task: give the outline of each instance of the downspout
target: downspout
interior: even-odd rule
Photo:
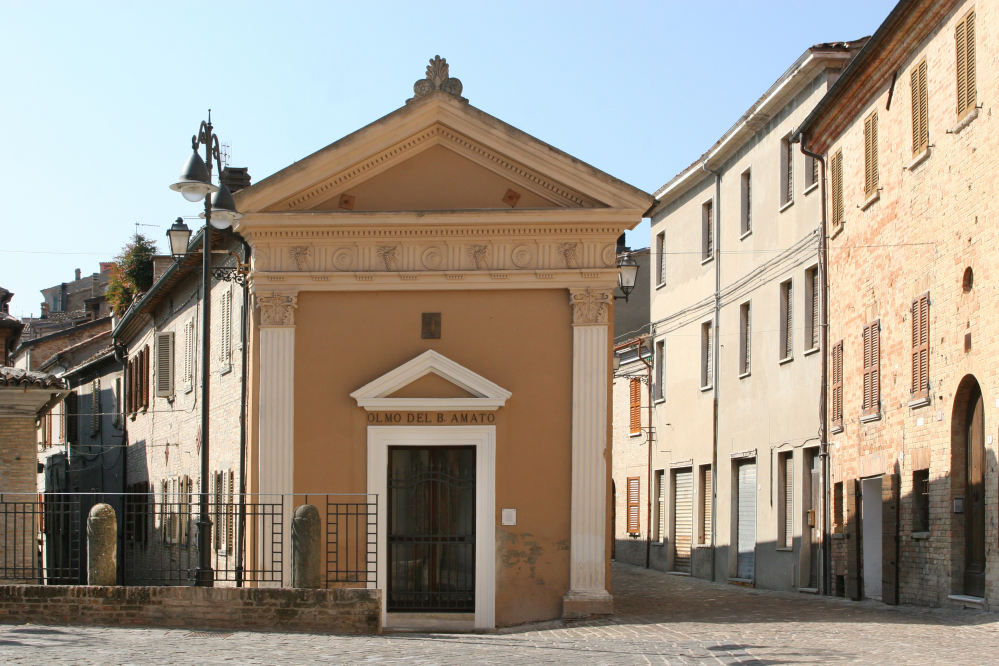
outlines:
[[[650,569],[651,538],[652,532],[651,518],[652,514],[652,499],[653,483],[652,460],[653,430],[652,426],[653,408],[653,388],[652,384],[654,359],[653,343],[651,338],[641,338],[638,344],[638,352],[640,360],[646,365],[648,398],[649,408],[648,434],[647,438],[648,450],[647,475],[647,536],[646,561],[645,568]],[[645,340],[649,340],[651,362],[642,356]]]
[[[828,507],[829,471],[829,458],[827,434],[828,324],[828,257],[826,195],[826,165],[822,156],[807,150],[803,136],[798,134],[801,152],[819,162],[820,166],[820,204],[821,208],[820,223],[819,250],[818,254],[821,297],[820,318],[820,343],[822,351],[821,358],[819,412],[819,429],[821,472],[822,524],[823,534],[820,567],[820,578],[823,588],[820,593],[828,595],[831,589],[830,546],[830,517]]]
[[[248,283],[248,274],[244,274],[242,288],[243,299],[241,317],[241,380],[240,385],[239,486],[239,516],[237,524],[237,539],[235,577],[237,587],[244,587],[244,554],[246,511],[246,469],[247,447],[246,424],[248,408],[247,403],[249,298]],[[241,263],[248,264],[251,250],[247,242],[239,234],[232,233],[232,237],[238,239],[242,245],[243,255]]]
[[[720,199],[721,174],[708,168],[706,159],[701,165],[703,170],[715,176],[715,195],[713,204],[714,230],[715,295],[712,349],[713,438],[712,459],[711,515],[711,580],[715,582],[716,574],[717,489],[718,467],[719,419],[719,391],[720,387],[719,374],[720,365],[719,360],[720,345],[719,341],[721,277],[720,258],[721,218]]]

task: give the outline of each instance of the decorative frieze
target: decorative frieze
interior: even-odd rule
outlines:
[[[294,326],[294,312],[297,305],[297,294],[273,293],[269,295],[257,295],[257,302],[260,308],[262,326]]]
[[[476,270],[480,270],[484,268],[488,268],[487,261],[489,250],[489,245],[468,245],[467,250],[468,256],[473,265]]]

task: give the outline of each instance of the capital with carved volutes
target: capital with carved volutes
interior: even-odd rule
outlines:
[[[257,302],[261,314],[260,325],[265,326],[294,326],[294,313],[297,306],[297,293],[284,293],[274,292],[268,295],[257,295]]]
[[[584,289],[570,289],[570,300],[573,310],[573,325],[605,325],[609,324],[610,307],[613,302],[613,292],[604,290],[588,287]]]

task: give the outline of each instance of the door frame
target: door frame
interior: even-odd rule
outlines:
[[[390,446],[442,447],[474,446],[476,453],[475,602],[474,629],[495,629],[495,603],[496,589],[495,550],[496,514],[495,505],[495,455],[496,443],[495,426],[367,426],[367,493],[378,495],[377,514],[376,560],[374,567],[381,587],[382,625],[386,626],[388,555],[387,540],[388,522],[387,518],[388,450]]]

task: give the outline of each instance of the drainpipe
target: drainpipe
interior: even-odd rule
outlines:
[[[720,365],[719,361],[720,343],[719,344],[721,273],[720,261],[721,215],[720,198],[721,174],[708,168],[706,159],[702,164],[702,170],[715,176],[715,195],[713,203],[714,231],[715,295],[712,349],[713,432],[711,506],[711,580],[714,581],[716,576],[716,548],[718,453],[719,431],[719,392],[720,388],[719,373]]]
[[[821,473],[822,523],[823,535],[820,566],[821,593],[828,595],[831,589],[830,546],[829,532],[830,518],[828,507],[829,469],[829,457],[827,435],[828,331],[828,257],[826,195],[826,165],[822,156],[807,150],[803,135],[797,134],[801,152],[819,162],[820,166],[820,204],[821,208],[820,223],[819,250],[818,254],[821,298],[820,318],[820,344],[822,349],[820,379],[819,422]]]
[[[647,534],[646,539],[647,543],[645,568],[650,569],[650,563],[652,526],[651,524],[653,480],[652,462],[653,430],[652,426],[653,410],[653,388],[652,384],[654,359],[654,345],[651,338],[640,338],[638,346],[639,359],[646,365],[649,414],[647,442],[648,448],[647,473]],[[650,346],[650,361],[645,359],[642,355],[643,347],[646,340]]]

